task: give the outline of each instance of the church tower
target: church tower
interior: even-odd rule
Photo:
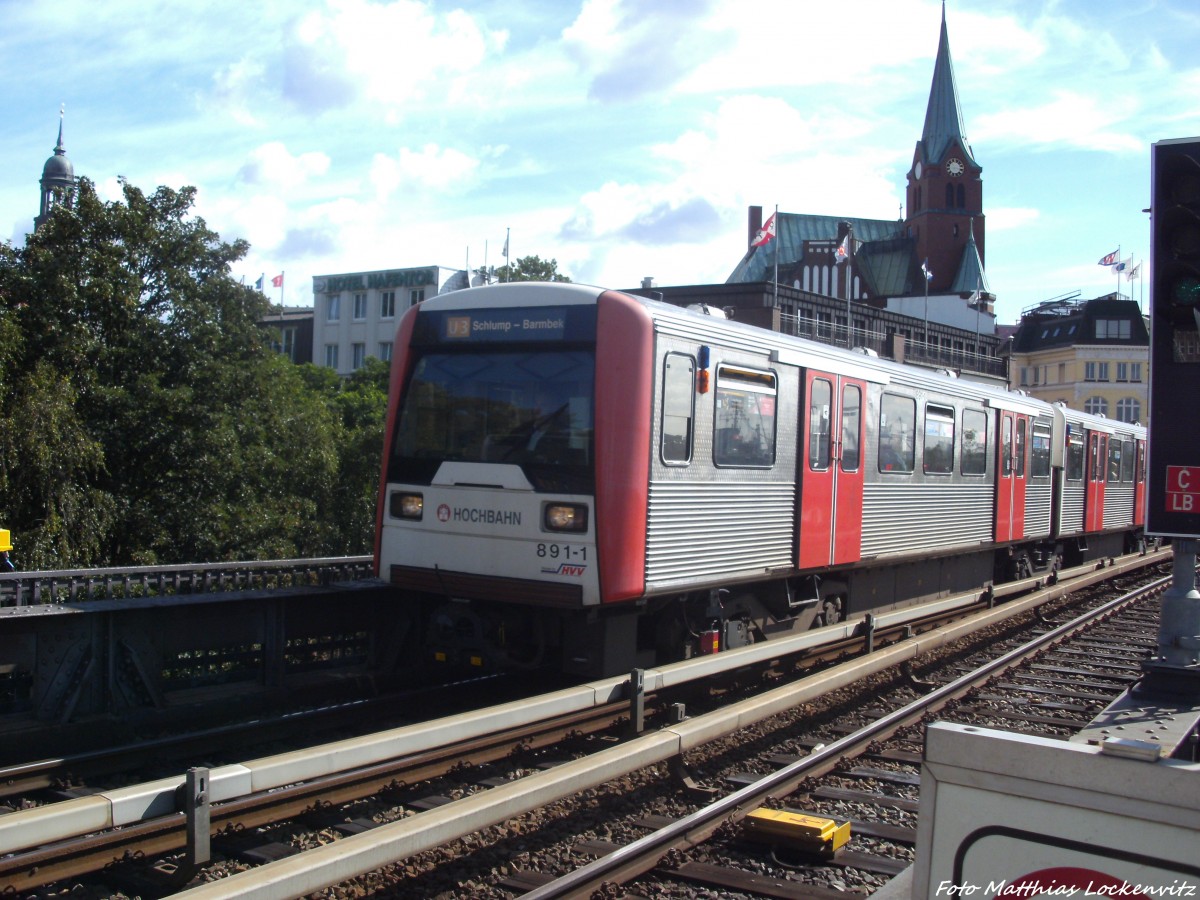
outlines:
[[[70,209],[74,203],[76,185],[72,164],[65,154],[63,143],[63,125],[64,113],[60,109],[60,124],[57,144],[52,155],[45,163],[40,184],[41,188],[40,211],[35,220],[35,229],[40,227],[56,206],[62,205]]]
[[[917,261],[927,261],[932,277],[929,284],[930,293],[952,292],[966,252],[978,255],[979,265],[984,261],[984,218],[982,208],[982,168],[976,161],[966,137],[950,53],[943,1],[940,37],[922,136],[916,145],[912,165],[908,174],[906,231],[915,241]]]

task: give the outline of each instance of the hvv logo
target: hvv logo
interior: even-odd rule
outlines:
[[[543,567],[540,573],[545,574],[559,575],[571,577],[582,577],[585,573],[587,569],[587,565],[574,565],[566,563],[562,563],[555,567]]]

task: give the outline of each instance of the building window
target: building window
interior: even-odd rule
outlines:
[[[1085,365],[1085,381],[1100,381],[1107,382],[1109,379],[1109,364],[1106,362],[1087,362]]]
[[[365,343],[352,343],[352,370],[359,370],[365,363]]]
[[[395,314],[395,291],[385,291],[381,293],[380,312],[380,317],[384,319],[394,318]]]
[[[298,328],[294,327],[287,327],[280,330],[280,342],[277,349],[285,356],[294,362],[296,358],[296,340]]]
[[[1141,363],[1117,363],[1116,370],[1116,380],[1119,382],[1141,382]]]
[[[367,293],[355,293],[353,296],[353,320],[365,320],[367,313]]]
[[[1118,420],[1128,423],[1134,423],[1140,420],[1140,402],[1137,398],[1131,397],[1127,397],[1117,401],[1116,412]]]
[[[1020,386],[1029,386],[1029,368],[1022,366],[1020,369]]]
[[[379,342],[378,355],[381,360],[385,362],[391,362],[392,356],[393,342]]]
[[[1094,396],[1087,399],[1085,403],[1085,412],[1094,415],[1102,415],[1107,416],[1108,410],[1108,402],[1104,397]]]
[[[410,291],[410,306],[414,306],[420,304],[425,298],[425,291],[423,288]]]
[[[325,366],[336,370],[338,367],[338,344],[325,344]]]
[[[327,321],[335,322],[340,319],[340,294],[331,294],[327,300]]]
[[[960,184],[956,189],[956,204],[959,209],[965,208],[965,186]]]
[[[1100,339],[1122,339],[1127,340],[1131,338],[1131,321],[1127,319],[1114,320],[1110,319],[1097,319],[1094,324],[1095,330],[1095,338]]]

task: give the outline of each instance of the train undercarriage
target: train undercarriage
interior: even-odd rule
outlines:
[[[1140,529],[1051,542],[1014,543],[1005,547],[907,559],[891,559],[789,578],[741,583],[678,594],[657,596],[609,607],[577,610],[429,596],[412,597],[423,621],[413,632],[425,636],[415,655],[441,665],[472,671],[549,668],[584,677],[601,677],[731,649],[881,611],[1020,579],[1052,574],[1063,567],[1130,552],[1145,545]]]

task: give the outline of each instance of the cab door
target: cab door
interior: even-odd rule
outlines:
[[[864,473],[862,453],[863,443],[863,412],[866,385],[864,381],[808,369],[805,380],[803,438],[803,453],[800,462],[801,499],[798,544],[798,563],[800,568],[816,568],[857,561],[861,553],[862,507]]]

